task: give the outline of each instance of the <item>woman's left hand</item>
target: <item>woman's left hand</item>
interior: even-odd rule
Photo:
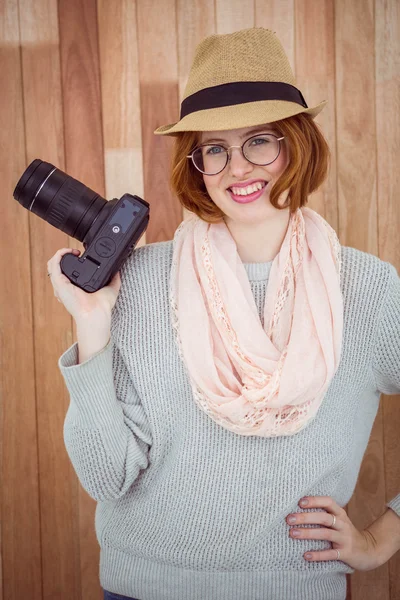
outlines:
[[[332,549],[320,551],[308,551],[304,554],[304,558],[309,561],[319,561],[340,560],[357,570],[366,571],[374,569],[383,564],[379,559],[378,545],[374,537],[367,529],[360,531],[352,524],[345,510],[341,507],[329,496],[308,496],[299,501],[299,505],[303,508],[322,508],[328,512],[312,512],[294,513],[287,516],[286,521],[291,527],[289,534],[292,539],[312,539],[327,540],[332,543]],[[295,528],[299,525],[318,524],[324,528]],[[296,518],[295,524],[289,521],[290,516]],[[299,537],[294,535],[294,531],[300,531]],[[302,500],[308,500],[308,504],[302,504]],[[339,549],[339,558],[337,551]]]

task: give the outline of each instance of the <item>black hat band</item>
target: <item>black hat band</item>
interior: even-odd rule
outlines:
[[[180,119],[194,112],[202,110],[251,102],[267,100],[281,100],[298,103],[305,108],[309,108],[301,92],[295,87],[289,84],[282,82],[233,82],[210,87],[201,90],[189,96],[181,102]]]

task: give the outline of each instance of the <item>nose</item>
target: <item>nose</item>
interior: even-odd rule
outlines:
[[[230,172],[232,175],[239,179],[244,179],[242,178],[253,170],[253,166],[243,155],[240,147],[231,147],[230,151],[230,155],[228,163]]]

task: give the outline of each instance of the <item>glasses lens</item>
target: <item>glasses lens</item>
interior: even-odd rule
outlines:
[[[249,139],[244,146],[244,153],[247,159],[255,164],[264,165],[272,162],[277,158],[279,151],[279,142],[275,136],[268,134],[263,134]]]
[[[210,175],[218,173],[225,167],[227,160],[227,152],[224,147],[216,145],[206,145],[196,149],[193,153],[193,161],[196,167],[202,172]]]

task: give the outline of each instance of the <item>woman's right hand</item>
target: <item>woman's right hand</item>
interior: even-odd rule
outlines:
[[[60,265],[62,256],[68,253],[73,253],[79,257],[80,251],[76,249],[64,248],[57,251],[47,264],[47,270],[50,276],[54,291],[54,295],[59,301],[63,303],[68,312],[72,315],[76,322],[92,317],[111,321],[111,312],[116,302],[119,292],[121,284],[120,274],[117,272],[109,284],[96,292],[92,293],[86,292],[74,284],[62,273]]]

